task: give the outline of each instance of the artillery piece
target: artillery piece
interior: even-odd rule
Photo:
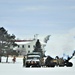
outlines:
[[[72,59],[75,54],[75,51],[74,51],[71,57],[68,57],[65,61],[63,58],[59,58],[57,55],[55,59],[50,56],[47,57],[45,61],[45,66],[48,67],[52,67],[59,66],[59,67],[63,66],[64,68],[64,66],[71,67],[73,66],[73,63],[69,61],[71,60],[69,59]]]

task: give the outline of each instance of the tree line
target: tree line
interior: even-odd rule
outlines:
[[[0,56],[9,55],[13,54],[10,52],[13,52],[12,48],[13,50],[13,46],[14,46],[18,45],[14,43],[16,42],[14,41],[16,37],[14,34],[9,34],[7,30],[3,27],[0,27]]]

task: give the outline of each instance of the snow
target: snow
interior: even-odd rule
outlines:
[[[19,45],[23,44],[27,44],[31,42],[14,42]]]
[[[6,58],[4,57],[2,57],[2,63],[0,63],[0,75],[60,75],[58,74],[65,75],[74,75],[75,71],[75,57],[71,60],[73,63],[74,64],[73,67],[65,67],[67,66],[63,67],[58,67],[50,68],[46,67],[36,68],[30,68],[32,67],[29,68],[23,67],[22,60],[24,58],[16,58],[16,63],[13,63],[12,61],[12,57],[9,57],[9,63],[5,63]]]

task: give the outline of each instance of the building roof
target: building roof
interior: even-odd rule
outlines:
[[[15,40],[15,43],[19,45],[23,44],[27,44],[32,43],[33,40]],[[46,43],[42,41],[40,41],[41,44],[46,45]],[[34,40],[35,42],[37,41],[35,40]]]
[[[19,45],[22,44],[27,44],[31,42],[14,42]]]
[[[13,40],[16,42],[30,42],[34,40],[32,40]]]

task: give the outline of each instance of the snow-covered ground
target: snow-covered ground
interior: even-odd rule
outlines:
[[[13,58],[9,57],[9,63],[4,63],[6,60],[6,58],[4,57],[2,57],[2,61],[3,63],[0,63],[0,75],[75,75],[75,58],[74,58],[71,60],[73,63],[74,64],[73,67],[60,67],[48,68],[44,67],[43,69],[43,67],[39,68],[26,68],[21,65],[23,65],[22,62],[22,58],[16,58],[16,63],[14,63],[13,64],[12,59]]]

